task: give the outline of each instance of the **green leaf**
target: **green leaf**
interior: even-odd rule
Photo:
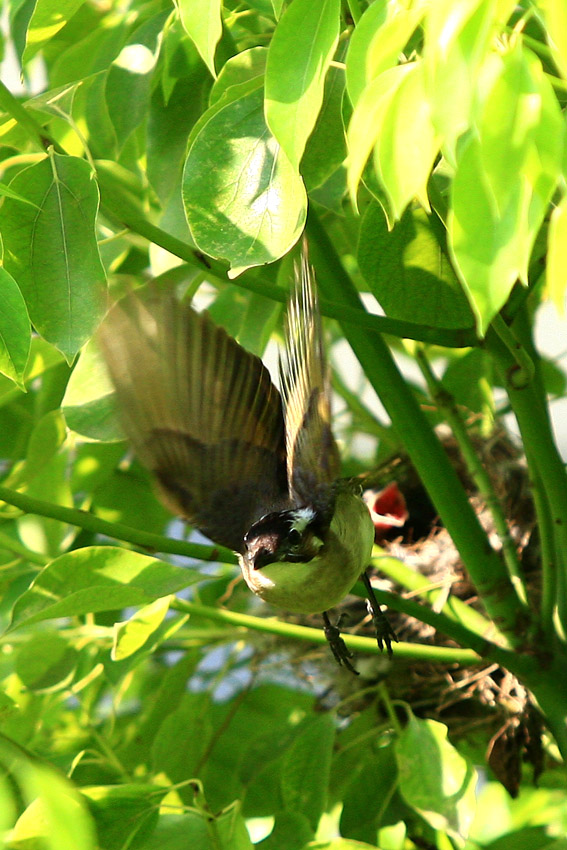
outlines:
[[[475,798],[476,772],[447,740],[447,727],[436,721],[419,719],[411,715],[407,724],[395,744],[395,749],[399,772],[401,795],[434,829],[444,831],[456,838],[466,837],[475,814],[476,805]]]
[[[59,30],[63,28],[70,19],[83,4],[84,0],[37,0],[28,27],[25,49],[23,55],[23,64],[27,64],[30,60]]]
[[[256,845],[260,850],[295,850],[299,847],[303,848],[313,837],[313,832],[306,817],[298,812],[283,811],[275,813],[272,832],[262,841]]]
[[[190,847],[199,850],[254,850],[240,810],[240,803],[236,801],[215,816],[207,811],[190,810],[183,814],[162,814],[154,833],[143,845],[144,850],[185,850]]]
[[[41,571],[31,586],[18,600],[13,611],[11,628],[48,619],[81,615],[87,613],[112,610],[135,605],[145,605],[158,598],[171,594],[202,580],[202,576],[195,570],[181,568],[135,552],[111,546],[94,546],[75,550],[56,559]]]
[[[498,4],[499,17],[505,21],[514,8],[514,0],[505,0],[497,4],[497,0],[436,0],[429,10],[424,22],[425,38],[424,57],[426,72],[426,82],[433,124],[444,139],[445,149],[451,159],[454,146],[459,135],[469,127],[475,94],[475,88],[479,79],[479,70],[491,46],[495,22],[495,12]]]
[[[56,451],[52,443],[51,457],[47,457],[26,486],[27,495],[45,500],[54,504],[70,508],[73,504],[73,496],[70,488],[68,471],[69,465],[69,446],[64,444]],[[76,532],[73,527],[52,518],[29,514],[23,514],[17,519],[18,532],[23,543],[34,551],[53,557],[60,553],[64,541],[70,542]],[[56,439],[56,435],[53,430],[51,436]]]
[[[347,159],[348,179],[348,187],[352,203],[356,208],[356,195],[358,187],[364,168],[378,137],[379,128],[382,124],[384,114],[398,87],[402,82],[404,78],[412,69],[412,64],[407,64],[389,69],[376,78],[370,81],[358,100],[349,124],[347,136],[349,154]]]
[[[87,438],[107,442],[111,442],[125,439],[114,403],[114,389],[111,383],[101,354],[95,340],[88,343],[81,353],[69,381],[61,406],[62,411],[69,428]]]
[[[35,762],[18,765],[16,772],[25,798],[30,802],[19,818],[10,834],[10,845],[15,848],[46,848],[46,850],[67,850],[71,847],[81,850],[94,850],[100,846],[97,842],[93,823],[83,799],[59,772]]]
[[[80,790],[96,823],[99,848],[106,850],[121,850],[126,847],[134,849],[142,846],[153,831],[158,820],[160,802],[168,792],[169,788],[148,784],[123,783],[119,785],[95,786],[85,787]]]
[[[23,484],[31,482],[57,454],[65,442],[66,434],[65,424],[60,410],[53,410],[39,420],[32,431],[28,445],[25,465],[15,472],[10,479],[10,486],[15,489],[19,489]]]
[[[98,206],[98,192],[91,168],[86,161],[73,157],[53,154],[19,173],[10,185],[39,207],[39,211],[7,197],[0,211],[0,225],[5,247],[4,265],[17,282],[26,301],[31,319],[39,333],[61,350],[70,363],[77,351],[91,335],[104,312],[106,285],[95,236],[95,222]]]
[[[424,208],[429,210],[427,185],[433,164],[439,148],[439,140],[432,124],[429,106],[425,93],[422,62],[415,62],[402,80],[380,116],[380,122],[377,128],[377,142],[374,155],[375,168],[380,181],[390,201],[393,218],[399,219],[408,203],[416,197]]]
[[[263,78],[265,72],[268,48],[257,46],[243,51],[229,58],[222,68],[211,90],[209,100],[209,106],[212,106],[225,96],[228,90],[234,86],[255,79]]]
[[[517,278],[527,283],[529,257],[561,171],[564,129],[556,98],[537,58],[519,45],[502,57],[494,57],[490,77],[477,124],[478,131],[468,136],[459,147],[457,169],[452,187],[452,207],[448,220],[449,245],[455,265],[476,316],[478,331],[483,334],[495,314],[503,306]]]
[[[343,798],[343,808],[340,821],[341,835],[361,841],[375,839],[379,828],[390,821],[384,817],[396,790],[398,781],[398,773],[392,745],[371,752],[366,760],[361,763],[359,772],[355,779],[347,788]]]
[[[113,647],[111,653],[112,660],[119,661],[130,656],[145,644],[149,636],[153,634],[163,621],[169,609],[171,597],[162,597],[136,611],[129,619],[114,625],[114,632]]]
[[[162,85],[154,88],[149,108],[147,130],[147,176],[164,206],[174,194],[181,196],[180,186],[189,133],[204,109],[211,84],[211,77],[191,41],[183,34],[184,41],[178,42],[176,52],[183,62],[181,79],[172,78],[167,86],[165,81],[166,71],[162,70]]]
[[[350,42],[346,63],[346,84],[351,103],[355,106],[363,91],[369,83],[387,69],[397,65],[400,54],[423,16],[425,9],[424,4],[419,2],[406,9],[402,4],[389,3],[384,0],[375,0],[365,11],[354,29]]]
[[[326,75],[323,103],[313,131],[307,142],[304,154],[301,160],[300,170],[308,191],[309,192],[322,185],[325,181],[344,161],[347,153],[345,132],[343,124],[343,99],[345,87],[345,71],[341,68],[331,67]],[[337,59],[342,62],[344,50],[337,52]]]
[[[315,830],[325,806],[335,734],[335,725],[331,715],[328,714],[306,721],[302,729],[298,731],[293,743],[285,755],[281,775],[281,794],[285,809],[305,815],[310,823],[311,827]]]
[[[288,7],[277,25],[269,48],[266,72],[266,92],[265,107],[267,124],[287,155],[293,167],[297,170],[308,138],[315,124],[323,99],[325,77],[338,42],[340,18],[340,0],[320,0],[316,4],[310,0],[296,0]]]
[[[564,195],[561,201],[553,211],[550,219],[548,235],[548,257],[546,269],[546,278],[547,290],[560,315],[565,316],[565,300],[567,285],[567,195]]]
[[[11,187],[1,182],[0,183],[0,195],[14,199],[32,206],[37,209],[39,208],[26,198],[13,190]]]
[[[229,89],[235,99],[227,103],[224,99],[206,112],[198,123],[190,140],[183,178],[183,199],[188,222],[194,241],[203,252],[215,258],[227,258],[232,268],[228,277],[235,277],[249,267],[274,261],[285,254],[298,239],[304,225],[306,213],[306,198],[303,183],[286,156],[266,127],[263,114],[263,97],[256,80]]]
[[[214,62],[215,51],[222,34],[221,0],[175,0],[183,27],[194,43],[212,75],[216,77]]]
[[[555,61],[560,72],[564,79],[567,79],[567,7],[562,0],[538,0],[536,6],[543,15],[544,21],[546,25],[545,29],[546,37],[552,52]]]
[[[109,116],[113,125],[119,149],[121,149],[131,134],[147,116],[153,73],[157,58],[159,38],[163,22],[163,14],[159,14],[137,29],[129,39],[111,65],[106,78],[105,93]]]
[[[208,747],[212,732],[210,697],[205,693],[200,694],[184,694],[175,710],[165,717],[154,739],[151,752],[152,769],[156,773],[164,773],[171,782],[181,782],[195,776],[203,755]]]
[[[29,355],[31,343],[31,330],[29,316],[24,299],[17,284],[13,278],[4,268],[0,266],[0,289],[2,293],[2,309],[0,313],[0,371],[18,385],[21,389],[25,391],[24,374]]]
[[[388,317],[439,327],[470,327],[475,320],[449,261],[443,252],[432,229],[431,220],[424,211],[408,209],[390,232],[383,210],[378,203],[372,202],[368,207],[362,221],[357,255],[361,272]]]
[[[31,690],[40,691],[54,691],[67,687],[77,665],[78,653],[59,633],[53,630],[46,630],[33,634],[20,648],[16,658],[15,669],[23,684]]]

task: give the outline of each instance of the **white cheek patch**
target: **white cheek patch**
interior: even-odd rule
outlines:
[[[316,513],[312,507],[304,507],[293,511],[293,520],[291,524],[291,529],[296,531],[302,534],[310,523],[315,519]]]

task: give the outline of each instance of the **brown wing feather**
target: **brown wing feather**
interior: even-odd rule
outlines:
[[[292,499],[298,504],[317,503],[320,509],[325,510],[325,502],[331,500],[332,486],[339,474],[340,464],[338,451],[331,427],[330,387],[316,290],[304,243],[300,267],[295,269],[295,283],[287,314],[285,355],[280,364],[282,391],[284,400],[288,482]]]
[[[174,298],[157,295],[141,299],[133,294],[114,307],[100,329],[99,339],[116,392],[124,428],[142,462],[150,468],[159,483],[163,499],[172,511],[185,517],[216,542],[241,552],[245,533],[259,517],[288,503],[281,398],[261,360],[248,352],[206,316],[178,303]]]

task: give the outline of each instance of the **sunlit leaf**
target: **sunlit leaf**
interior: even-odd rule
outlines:
[[[314,127],[323,99],[325,77],[336,48],[339,32],[340,0],[320,0],[316,4],[310,0],[295,0],[288,7],[279,22],[269,48],[266,72],[265,110],[267,124],[285,152],[293,168],[298,169],[306,142]]]
[[[448,220],[449,244],[454,261],[476,316],[478,329],[482,334],[496,312],[503,306],[517,278],[527,283],[529,257],[561,170],[564,128],[556,98],[537,58],[518,45],[501,58],[494,57],[494,65],[477,123],[478,129],[459,145],[457,169],[452,186],[452,204]]]
[[[266,126],[263,113],[263,94],[256,80],[230,88],[234,99],[227,103],[224,99],[207,111],[198,123],[191,139],[183,177],[183,198],[189,226],[195,242],[202,251],[214,257],[228,259],[232,267],[229,276],[234,277],[247,268],[276,260],[288,251],[297,240],[303,228],[306,212],[305,190],[301,179]]]
[[[54,618],[74,616],[91,612],[112,610],[134,605],[145,605],[160,597],[169,595],[201,580],[202,576],[197,571],[181,568],[128,550],[110,546],[95,546],[75,550],[56,559],[43,569],[31,586],[19,599],[14,608],[12,619],[12,627]]]
[[[425,11],[424,2],[413,3],[408,9],[402,3],[389,3],[384,0],[375,0],[365,11],[354,30],[350,42],[346,65],[346,78],[349,97],[354,107],[369,82],[391,67],[397,64],[400,54],[419,22]]]
[[[216,47],[222,33],[221,9],[222,5],[221,0],[175,0],[183,26],[194,43],[212,75],[216,76],[214,61]]]
[[[64,26],[81,6],[85,0],[37,0],[29,23],[25,48],[22,62],[26,63]]]
[[[391,204],[393,217],[399,219],[407,204],[416,197],[424,207],[429,210],[427,184],[439,145],[439,140],[432,124],[429,105],[425,93],[423,74],[423,63],[413,64],[389,100],[376,128],[378,140],[375,148],[374,161],[377,173]]]
[[[475,798],[476,772],[447,739],[447,727],[436,721],[419,719],[411,715],[407,724],[395,744],[395,749],[399,772],[400,790],[406,801],[419,812],[434,829],[445,831],[458,838],[466,837],[475,814],[476,807]]]

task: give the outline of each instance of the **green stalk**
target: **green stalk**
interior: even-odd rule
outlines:
[[[388,348],[379,334],[374,334],[360,326],[354,330],[350,324],[340,322],[343,330],[368,379],[379,396],[400,436],[404,441],[409,455],[458,549],[487,610],[499,629],[506,634],[513,646],[523,642],[525,629],[525,612],[514,591],[503,561],[490,547],[488,540],[442,447],[401,374]],[[339,303],[362,308],[360,298],[351,280],[341,265],[340,260],[326,232],[311,210],[308,220],[311,254],[318,272],[318,282],[327,298]]]
[[[43,516],[85,529],[85,530],[128,542],[152,552],[160,552],[180,555],[205,561],[218,561],[222,563],[234,564],[238,562],[237,557],[232,551],[220,546],[211,546],[175,539],[133,528],[125,525],[104,520],[86,511],[62,506],[38,499],[0,485],[0,500],[16,507],[25,513]]]
[[[553,436],[547,410],[533,382],[521,388],[516,387],[513,379],[517,364],[510,351],[495,331],[489,329],[484,343],[493,357],[504,379],[509,400],[517,420],[528,460],[537,473],[532,482],[544,490],[535,501],[538,516],[540,533],[549,535],[553,529],[553,541],[546,538],[544,548],[547,554],[546,577],[557,589],[554,606],[563,602],[561,590],[567,583],[565,556],[567,552],[567,476]],[[550,589],[544,589],[545,617],[549,624]],[[549,575],[552,568],[557,578],[557,582]],[[550,518],[546,515],[549,507]],[[553,550],[554,556],[548,558]]]
[[[46,565],[49,559],[42,554],[30,550],[19,541],[8,534],[0,530],[0,549],[13,553],[24,560],[42,567]]]
[[[323,630],[284,622],[274,618],[262,618],[214,607],[205,606],[176,598],[171,607],[180,612],[213,620],[249,630],[278,635],[293,640],[301,640],[320,645],[327,645]],[[474,650],[405,643],[401,642],[395,646],[396,657],[418,660],[427,660],[442,663],[457,663],[463,665],[481,664],[482,660]],[[342,636],[349,648],[355,651],[370,654],[379,654],[375,638],[344,634]]]
[[[432,588],[430,580],[423,574],[411,568],[398,559],[387,554],[373,557],[372,564],[378,572],[387,576],[393,581],[427,601],[435,612],[435,606],[445,591],[438,588]],[[477,635],[499,644],[507,645],[506,639],[497,630],[494,623],[486,618],[480,613],[452,594],[449,594],[441,610],[442,613],[452,620],[459,623]],[[355,586],[360,590],[360,596],[365,597],[363,584]]]
[[[492,481],[474,448],[465,425],[452,396],[443,386],[441,381],[435,375],[424,351],[419,349],[415,355],[432,397],[444,415],[460,448],[467,469],[490,511],[496,531],[502,545],[502,552],[512,584],[521,604],[527,608],[527,597],[515,543],[511,536],[500,502],[494,489]]]

